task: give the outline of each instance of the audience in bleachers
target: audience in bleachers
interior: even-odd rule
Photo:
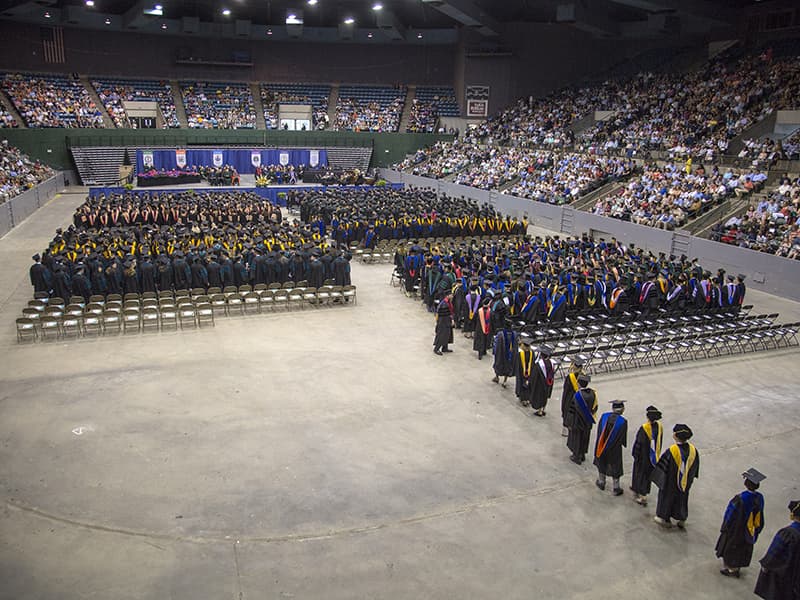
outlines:
[[[408,124],[406,128],[406,132],[423,132],[430,133],[439,130],[438,121],[440,117],[457,117],[460,113],[454,90],[448,87],[421,87],[416,88],[415,97],[411,106]]]
[[[708,173],[701,167],[694,170],[678,163],[669,163],[663,166],[652,164],[645,165],[642,174],[633,178],[617,192],[597,200],[592,213],[630,221],[634,223],[667,229],[683,226],[689,218],[697,215],[728,197],[750,194],[761,187],[766,178],[765,173],[743,173],[738,175],[730,170],[722,172],[715,166]]]
[[[167,82],[120,79],[94,79],[92,83],[99,97],[116,126],[122,128],[135,128],[135,123],[129,121],[122,101],[153,101],[157,102],[163,115],[165,128],[179,128],[180,124],[177,115],[171,85]]]
[[[404,87],[388,87],[342,86],[339,91],[339,95],[337,103],[335,129],[342,130],[386,132],[397,132],[405,101],[406,91]]]
[[[63,127],[70,128],[88,128],[103,127],[101,112],[91,99],[90,95],[82,83],[63,76],[51,75],[38,75],[4,74],[2,80],[2,87],[12,101],[28,127],[35,128]]]
[[[214,129],[253,129],[256,125],[256,118],[252,93],[247,85],[234,83],[182,82],[181,89],[189,128]]]
[[[756,202],[752,202],[750,207],[744,215],[731,217],[727,222],[714,228],[712,239],[726,243],[794,259],[800,259],[800,229],[798,225],[798,213],[800,213],[800,179],[784,177],[775,188],[768,193],[766,197]]]
[[[273,83],[269,84],[261,84],[260,91],[266,125],[267,129],[276,129],[280,128],[279,117],[279,104],[310,104],[312,108],[312,127],[316,129],[325,129],[328,124],[328,102],[331,90],[330,85],[314,84],[288,84]]]
[[[14,128],[19,127],[15,119],[5,108],[1,103],[0,105],[0,128]]]
[[[10,145],[7,140],[1,140],[0,145],[0,204],[32,188],[55,174],[51,168],[37,161],[33,161],[18,149]]]

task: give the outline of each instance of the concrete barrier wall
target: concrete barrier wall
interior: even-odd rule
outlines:
[[[11,199],[0,205],[0,238],[27,218],[57,194],[64,186],[65,176],[63,172],[58,172],[55,176],[43,182],[37,186]]]
[[[713,272],[722,267],[730,274],[744,273],[748,287],[794,300],[800,301],[800,261],[789,259],[691,236],[682,231],[668,231],[635,224],[576,210],[569,206],[557,206],[489,191],[454,184],[385,169],[381,169],[381,176],[388,181],[424,188],[436,189],[439,194],[473,199],[479,202],[488,202],[500,212],[519,218],[526,216],[531,224],[568,235],[580,235],[585,232],[608,239],[614,237],[627,245],[633,244],[657,254],[659,252],[680,254],[684,253],[690,258],[697,257],[703,266]]]

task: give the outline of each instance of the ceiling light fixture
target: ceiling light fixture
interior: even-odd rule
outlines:
[[[112,24],[111,23],[111,20],[108,18],[105,19],[105,24],[108,25]]]
[[[94,0],[85,0],[85,5],[88,7],[94,7],[95,3]]]
[[[162,30],[166,30],[167,28],[167,27],[166,23],[162,23],[161,28]]]
[[[307,0],[307,4],[311,6],[313,6],[317,4],[318,0]]]
[[[383,6],[380,2],[377,2],[372,5],[372,10],[377,11],[378,11],[382,10]]]
[[[418,33],[417,36],[418,39],[422,39],[423,38],[423,34],[422,33]]]
[[[355,23],[355,19],[352,17],[348,17],[344,19],[344,23],[348,25],[351,25]]]
[[[44,17],[48,19],[51,18],[51,14],[49,12],[45,12],[44,15]]]
[[[230,16],[231,12],[231,10],[227,8],[225,8],[222,10],[222,14],[225,16]]]
[[[367,36],[369,38],[373,38],[373,33],[371,32],[369,32]]]
[[[273,33],[272,29],[267,29],[266,34],[269,36],[273,35]]]
[[[157,4],[154,6],[154,10],[160,11],[163,10],[163,5],[159,4]]]

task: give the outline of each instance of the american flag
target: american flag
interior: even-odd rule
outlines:
[[[46,63],[56,64],[65,62],[65,56],[63,36],[63,31],[62,27],[41,27],[41,36],[43,48],[44,59]]]

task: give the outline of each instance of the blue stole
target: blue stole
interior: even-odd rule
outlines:
[[[538,297],[535,295],[531,295],[528,299],[525,304],[522,308],[520,312],[524,315],[532,308],[533,304],[537,299]]]
[[[562,294],[557,294],[552,303],[551,307],[548,313],[548,316],[552,315],[554,311],[566,302],[566,296]]]
[[[581,393],[581,389],[575,392],[574,397],[575,402],[582,416],[587,424],[594,424],[595,420],[591,410],[588,406],[586,402]]]
[[[506,355],[506,359],[511,362],[514,350],[514,336],[513,332],[503,328],[502,333],[504,346],[503,348]],[[509,333],[511,337],[509,341],[509,339]]]
[[[609,446],[615,443],[621,432],[622,426],[627,421],[620,415],[618,415],[611,430],[606,437],[605,432],[608,420],[611,415],[617,413],[606,413],[602,415],[599,426],[600,437],[599,442],[603,442],[601,447],[599,444],[595,455],[599,458]]]

